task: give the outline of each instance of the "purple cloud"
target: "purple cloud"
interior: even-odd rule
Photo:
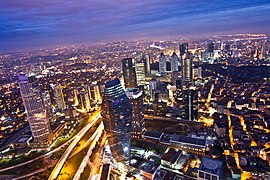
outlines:
[[[49,1],[45,0],[2,0],[0,4],[0,49],[14,49],[27,46],[32,47],[37,47],[69,43],[99,41],[105,41],[109,39],[138,38],[148,36],[161,36],[214,33],[225,32],[251,32],[268,33],[270,29],[270,2],[266,0],[256,1],[234,0],[230,1],[216,0],[210,1],[204,0],[200,1],[192,0],[154,0],[156,1],[142,0],[71,0],[68,1],[60,0]]]

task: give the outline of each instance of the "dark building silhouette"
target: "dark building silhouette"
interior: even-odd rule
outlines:
[[[207,51],[211,53],[213,53],[215,48],[215,46],[213,42],[209,43],[208,46]]]
[[[198,93],[197,89],[193,86],[190,86],[192,87],[188,87],[185,91],[184,89],[182,93],[183,101],[183,119],[189,120],[192,121],[196,119],[197,119],[198,115]]]
[[[124,58],[122,61],[122,68],[124,80],[125,86],[125,88],[136,88],[137,86],[137,82],[135,70],[135,64],[133,59],[131,58]]]
[[[145,69],[145,73],[149,75],[150,73],[151,75],[150,61],[150,55],[148,54],[144,54],[143,56],[143,60]]]

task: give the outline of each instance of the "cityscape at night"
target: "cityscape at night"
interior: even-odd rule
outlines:
[[[169,180],[270,180],[270,174],[270,2],[266,0],[250,1],[239,0],[225,1],[217,0],[211,1],[179,0],[157,1],[92,0],[67,1],[23,0],[4,0],[0,4],[0,180]]]

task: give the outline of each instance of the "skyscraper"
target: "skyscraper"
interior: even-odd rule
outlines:
[[[74,106],[78,106],[79,102],[78,97],[78,91],[76,87],[74,90]]]
[[[215,48],[215,46],[213,42],[212,42],[208,44],[207,51],[211,53],[213,53]]]
[[[89,97],[88,92],[82,92],[79,94],[79,98],[80,102],[79,104],[81,109],[85,111],[89,112],[91,108],[90,100]]]
[[[214,57],[214,52],[215,46],[213,42],[209,43],[207,48],[208,56],[209,59],[213,59]]]
[[[190,86],[182,92],[183,96],[183,119],[189,120],[192,121],[196,119],[197,119],[198,115],[198,92],[195,86]]]
[[[182,56],[187,54],[188,52],[188,43],[181,43],[183,44],[179,44],[180,57],[182,57]]]
[[[159,73],[163,73],[166,72],[166,57],[162,52],[159,57]]]
[[[192,83],[193,79],[193,73],[192,66],[193,62],[191,57],[188,51],[188,43],[183,43],[179,45],[180,53],[181,63],[181,67],[182,81],[183,85],[185,85],[191,83]]]
[[[150,79],[149,86],[149,91],[150,99],[152,102],[155,98],[155,93],[154,92],[157,88],[157,80],[156,79],[152,79],[151,81]]]
[[[137,88],[132,88],[134,89],[126,89],[125,94],[126,92],[127,97],[128,97],[132,107],[132,116],[131,123],[132,121],[131,131],[131,135],[136,137],[140,137],[141,136],[144,129],[144,124],[143,105],[143,92],[141,91]]]
[[[122,61],[122,68],[124,80],[125,86],[125,88],[135,88],[137,87],[137,83],[135,69],[135,64],[133,59],[131,58],[124,58]]]
[[[171,71],[173,72],[177,72],[178,70],[178,57],[175,52],[174,52],[171,58]]]
[[[87,87],[89,99],[91,102],[92,97],[91,90],[91,86],[89,85],[87,85]]]
[[[137,86],[142,87],[142,90],[145,84],[145,70],[144,63],[142,62],[138,62],[136,63],[135,64],[136,78],[137,82]]]
[[[49,119],[53,117],[52,107],[51,98],[49,92],[50,91],[46,91],[42,93],[42,97],[45,110],[46,110],[46,115],[48,119],[49,117]]]
[[[102,115],[105,129],[107,134],[108,140],[111,150],[113,156],[116,161],[120,162],[124,162],[128,163],[130,156],[130,151],[131,129],[131,122],[132,112],[131,105],[128,98],[125,93],[120,83],[119,79],[115,79],[106,83],[104,93],[102,105]]]
[[[50,144],[50,130],[51,132],[50,125],[48,117],[47,119],[46,111],[39,86],[38,87],[37,81],[34,76],[30,76],[28,77],[25,75],[20,75],[19,78],[19,82],[20,90],[25,109],[27,116],[28,121],[31,129],[32,135],[34,139],[38,146],[42,147],[47,146]]]
[[[145,68],[145,73],[149,75],[150,73],[151,75],[150,61],[150,55],[149,54],[145,54],[143,57],[143,60]]]
[[[58,84],[54,86],[54,92],[56,100],[57,109],[63,111],[66,107],[63,94],[61,84]]]
[[[101,101],[101,99],[99,87],[95,81],[94,92],[94,98],[95,96],[94,101],[99,104]]]

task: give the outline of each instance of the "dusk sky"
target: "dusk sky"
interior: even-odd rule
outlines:
[[[269,35],[270,31],[270,0],[181,0],[81,0],[1,0],[0,5],[0,50],[14,50],[24,48],[35,48],[66,44],[100,42],[110,40],[120,40],[138,38],[157,37],[161,37],[177,35],[197,35],[221,33],[265,33]]]

